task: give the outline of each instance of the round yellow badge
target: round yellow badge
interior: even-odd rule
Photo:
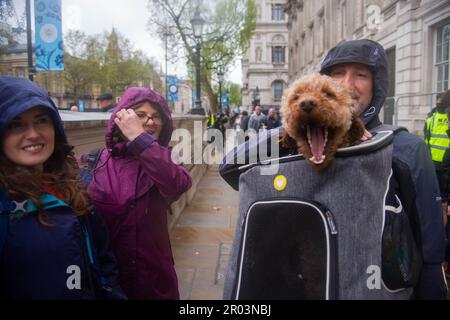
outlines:
[[[286,177],[282,175],[278,175],[274,180],[274,188],[278,191],[282,191],[286,188],[287,182],[287,181]]]

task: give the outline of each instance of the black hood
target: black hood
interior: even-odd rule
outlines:
[[[342,42],[330,50],[322,63],[320,73],[328,75],[331,67],[339,64],[348,63],[359,63],[368,66],[373,76],[373,96],[369,105],[361,115],[361,117],[367,129],[375,127],[381,123],[378,116],[380,110],[384,103],[387,94],[388,86],[388,63],[386,54],[383,47],[378,43],[374,41],[366,39],[354,40]]]

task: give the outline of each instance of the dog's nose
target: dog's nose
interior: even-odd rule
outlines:
[[[308,113],[312,111],[316,106],[316,103],[312,100],[305,100],[300,103],[300,105],[301,109],[306,112]]]

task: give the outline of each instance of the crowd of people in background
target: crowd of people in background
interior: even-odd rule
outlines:
[[[278,108],[272,107],[264,109],[260,106],[256,106],[249,112],[246,110],[240,110],[243,108],[237,107],[231,109],[227,108],[222,112],[216,114],[208,113],[208,127],[217,129],[224,133],[226,129],[231,129],[240,130],[247,133],[247,130],[252,129],[257,132],[264,129],[269,130],[277,128],[281,126],[281,118]]]
[[[94,100],[96,100],[97,106],[93,106],[86,108],[84,108],[84,103],[81,101],[78,103],[74,101],[70,103],[70,107],[68,109],[69,111],[76,112],[112,112],[114,108],[115,104],[114,102],[114,98],[112,94],[108,92],[106,92],[101,94]],[[63,107],[62,110],[64,110]]]

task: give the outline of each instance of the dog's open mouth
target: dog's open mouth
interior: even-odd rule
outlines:
[[[325,155],[325,150],[328,139],[328,128],[319,126],[315,126],[307,125],[307,139],[312,155],[309,160],[313,163],[317,165],[322,164],[325,160],[326,156]]]

